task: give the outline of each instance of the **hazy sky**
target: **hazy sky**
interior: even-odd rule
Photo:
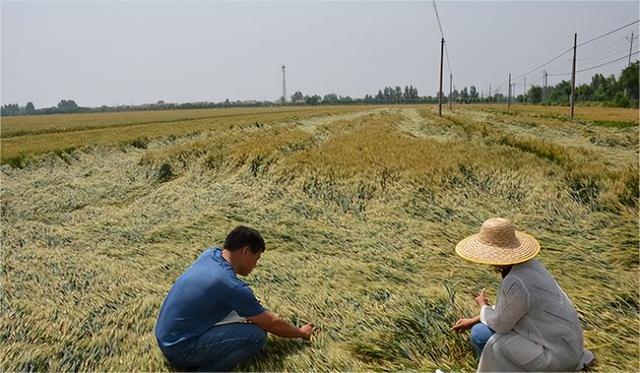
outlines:
[[[3,0],[1,4],[1,104],[34,102],[36,107],[54,106],[62,99],[73,99],[81,106],[149,103],[161,100],[168,102],[215,101],[242,99],[275,100],[281,96],[281,64],[287,66],[287,95],[299,90],[306,94],[334,93],[356,97],[375,93],[384,86],[415,85],[421,95],[437,95],[439,71],[440,35],[432,1],[390,2],[90,2],[31,2]],[[578,32],[578,44],[637,20],[639,16],[639,1],[615,2],[464,2],[436,1],[447,45],[456,88],[475,85],[486,94],[490,85],[494,88],[504,83],[509,72],[516,76],[538,66],[572,46],[574,32]],[[579,48],[577,70],[606,62],[628,53],[630,33],[639,34],[638,23]],[[589,81],[593,73],[618,74],[627,63],[626,59],[578,75],[578,82]],[[571,70],[570,52],[545,68],[550,73],[563,73]],[[537,71],[527,77],[528,83],[540,81],[543,72]],[[516,80],[516,93],[521,93],[524,81]],[[556,84],[561,77],[549,76],[549,84]],[[448,93],[448,78],[443,85]]]

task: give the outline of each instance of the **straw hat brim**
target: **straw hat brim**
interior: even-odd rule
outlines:
[[[540,250],[540,246],[537,240],[533,237],[523,232],[516,231],[515,234],[519,244],[517,247],[504,247],[487,244],[479,240],[479,234],[472,235],[464,239],[457,244],[455,250],[458,255],[467,260],[477,263],[495,265],[511,265],[525,262],[536,256]]]

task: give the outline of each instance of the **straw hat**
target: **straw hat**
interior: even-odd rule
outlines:
[[[493,218],[485,221],[482,226],[480,233],[470,236],[464,239],[457,244],[455,250],[458,255],[465,259],[478,263],[496,265],[508,265],[520,263],[530,260],[538,254],[540,246],[537,240],[531,236],[525,233],[516,231],[509,220],[501,218]]]

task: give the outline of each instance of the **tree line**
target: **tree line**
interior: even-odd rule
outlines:
[[[394,87],[385,87],[379,90],[375,96],[366,94],[364,98],[352,98],[349,96],[341,96],[334,93],[326,94],[323,96],[315,95],[305,95],[300,91],[296,91],[290,98],[292,104],[317,105],[324,105],[357,104],[396,103],[421,103],[436,102],[438,98],[430,97],[420,97],[417,88],[410,86],[405,86],[404,89],[400,86]]]
[[[177,104],[160,101],[153,104],[135,105],[102,106],[93,108],[79,106],[73,99],[63,99],[54,107],[36,109],[34,103],[28,102],[24,107],[17,104],[6,104],[1,107],[1,116],[31,115],[75,113],[108,112],[159,110],[194,109],[240,107],[267,107],[285,104],[304,105],[340,105],[363,104],[426,104],[438,102],[437,92],[435,96],[419,96],[418,89],[410,85],[403,88],[399,86],[386,86],[373,95],[367,94],[362,98],[354,98],[331,93],[321,96],[316,94],[306,95],[299,91],[290,96],[290,102],[284,102],[283,98],[276,102],[247,100],[242,101],[202,102]],[[640,62],[636,61],[622,71],[618,79],[613,74],[607,77],[600,74],[593,75],[591,82],[576,86],[576,102],[589,102],[618,107],[639,107],[639,70]],[[533,85],[523,94],[512,97],[513,102],[549,105],[569,105],[571,86],[570,81],[562,81],[553,86],[544,87]],[[458,103],[483,103],[506,102],[507,98],[501,91],[489,96],[479,94],[477,88],[473,85],[459,90],[454,90],[451,95],[451,101]],[[446,94],[442,101],[448,103],[449,98]]]
[[[29,115],[48,114],[65,113],[88,112],[96,110],[92,108],[82,108],[78,106],[74,100],[70,100],[62,99],[56,107],[36,109],[34,103],[29,102],[23,107],[16,104],[9,104],[1,106],[1,115],[4,116]]]
[[[604,106],[621,107],[639,107],[639,71],[640,62],[637,61],[623,69],[618,80],[613,74],[607,77],[601,74],[596,74],[592,77],[591,82],[576,86],[575,101],[583,103],[598,103]],[[525,94],[513,95],[512,102],[550,105],[569,105],[571,92],[571,82],[564,80],[555,85],[545,87],[538,85],[531,85]],[[507,97],[503,94],[498,92],[490,96],[479,96],[475,86],[471,86],[468,91],[466,86],[462,91],[453,90],[452,101],[459,103],[476,103],[507,102]]]

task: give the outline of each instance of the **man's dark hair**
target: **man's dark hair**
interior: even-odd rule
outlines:
[[[265,243],[261,235],[257,230],[244,226],[237,226],[226,237],[224,244],[224,248],[232,252],[242,248],[248,246],[253,253],[256,254],[265,251]]]

